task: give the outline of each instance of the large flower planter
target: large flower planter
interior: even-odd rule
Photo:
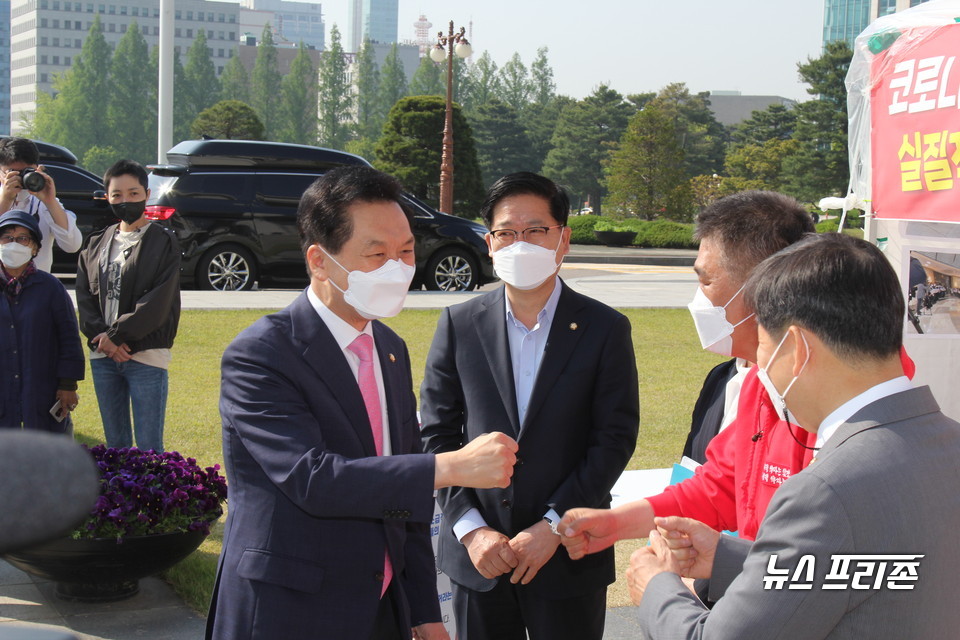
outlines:
[[[595,237],[602,243],[609,246],[626,246],[632,244],[637,235],[636,231],[600,231],[594,230]]]
[[[160,534],[125,538],[119,543],[114,539],[82,539],[62,538],[30,549],[8,554],[4,557],[12,565],[28,573],[57,582],[56,593],[62,599],[90,602],[103,602],[128,598],[139,592],[139,579],[168,569],[191,554],[201,543],[207,534],[202,531]]]

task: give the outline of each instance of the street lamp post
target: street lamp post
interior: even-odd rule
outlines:
[[[446,100],[445,117],[443,136],[440,181],[440,211],[453,214],[453,176],[454,172],[453,153],[452,99],[453,57],[455,53],[457,57],[466,58],[472,54],[471,46],[465,37],[465,28],[461,27],[458,33],[454,31],[454,23],[451,19],[449,26],[449,33],[445,36],[442,31],[438,33],[438,42],[430,53],[431,60],[437,63],[447,62]]]

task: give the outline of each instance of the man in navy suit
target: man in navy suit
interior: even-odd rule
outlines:
[[[439,493],[444,515],[439,542],[439,566],[452,580],[458,640],[518,640],[601,639],[604,624],[606,588],[615,578],[613,549],[579,563],[560,552],[556,524],[567,508],[609,506],[610,490],[634,452],[638,428],[638,382],[629,320],[613,309],[569,289],[558,277],[559,267],[569,249],[568,200],[562,188],[538,174],[518,173],[505,176],[492,186],[481,211],[489,230],[486,239],[503,287],[443,312],[428,358],[421,394],[424,439],[428,452],[453,452],[491,433],[506,432],[520,443],[512,485],[484,490],[456,487]]]
[[[517,444],[500,433],[452,455],[422,454],[408,354],[402,339],[375,319],[399,313],[414,270],[414,235],[399,201],[400,189],[395,179],[366,166],[332,170],[308,188],[299,205],[298,224],[311,284],[288,308],[259,320],[235,339],[223,355],[221,401],[224,456],[230,493],[229,510],[206,636],[220,640],[254,639],[371,639],[448,638],[440,619],[435,570],[428,525],[433,516],[433,489],[448,486],[509,487]]]

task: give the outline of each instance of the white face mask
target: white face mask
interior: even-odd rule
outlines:
[[[727,320],[725,312],[726,307],[743,291],[744,285],[733,295],[723,307],[714,306],[699,286],[692,302],[687,305],[692,316],[701,342],[702,348],[729,358],[732,354],[733,341],[732,335],[736,327],[753,317],[753,313],[744,318],[734,325]]]
[[[556,261],[556,254],[562,242],[563,237],[562,233],[556,249],[552,250],[520,240],[496,251],[492,255],[494,270],[497,276],[506,283],[520,290],[528,290],[536,288],[542,284],[556,272],[559,266]]]
[[[4,245],[0,245],[0,261],[5,266],[14,269],[16,269],[24,265],[33,258],[33,252],[31,248],[20,244],[16,242],[11,242]]]
[[[786,410],[785,397],[799,377],[809,360],[810,352],[808,344],[801,331],[800,334],[806,348],[807,356],[803,364],[799,373],[793,378],[784,391],[782,395],[777,391],[767,372],[789,332],[786,332],[768,361],[766,367],[758,368],[758,378],[770,397],[778,416],[780,420],[789,422],[796,425],[798,423],[788,420]]]
[[[351,306],[363,317],[369,320],[395,316],[401,311],[416,269],[400,260],[389,260],[376,270],[367,272],[357,270],[349,271],[341,265],[322,247],[318,246],[331,260],[348,274],[347,280],[348,286],[346,292],[329,279],[333,286],[344,294],[344,301]]]

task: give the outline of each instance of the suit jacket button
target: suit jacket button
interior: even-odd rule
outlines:
[[[524,464],[522,457],[518,456],[516,456],[516,465],[519,466]]]
[[[511,506],[511,501],[508,499],[504,499],[501,501],[501,505],[509,509]]]
[[[374,579],[379,582],[383,582],[383,581],[385,577],[384,573],[381,571],[379,571],[374,574]]]

